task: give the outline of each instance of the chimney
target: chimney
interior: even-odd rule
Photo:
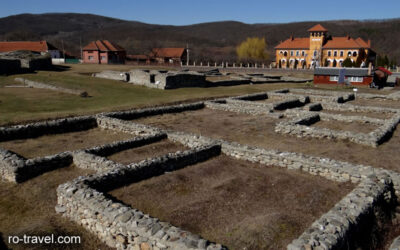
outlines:
[[[293,34],[292,36],[291,34],[290,38],[293,42],[294,39]]]
[[[348,35],[346,36],[348,41],[349,40],[352,38]]]
[[[369,38],[367,44],[368,44],[368,48],[372,47],[371,46],[371,40]]]

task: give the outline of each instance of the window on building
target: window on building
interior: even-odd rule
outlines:
[[[106,56],[101,56],[101,60],[106,60]]]
[[[337,76],[330,76],[330,81],[336,81],[337,82],[339,77]]]
[[[288,54],[287,51],[285,51],[284,54],[285,58]]]
[[[316,57],[317,55],[317,50],[314,50],[313,56]]]
[[[331,57],[331,51],[328,51],[327,55],[329,56],[327,57]]]
[[[354,76],[350,78],[350,81],[353,82],[363,82],[363,77],[360,77]]]
[[[347,56],[350,57],[352,53],[353,52],[349,51]]]
[[[300,54],[300,52],[298,51],[296,51],[296,56],[299,56]]]
[[[89,61],[91,61],[95,58],[93,56],[88,56]]]
[[[344,51],[340,51],[340,57],[343,57],[344,55]]]
[[[335,56],[333,57],[337,57],[337,51],[334,51],[333,55]]]
[[[294,52],[292,51],[290,51],[290,56],[293,56],[294,54]]]
[[[302,51],[302,56],[305,56],[305,51]]]
[[[354,51],[353,54],[354,57],[358,56],[357,55],[357,51]]]

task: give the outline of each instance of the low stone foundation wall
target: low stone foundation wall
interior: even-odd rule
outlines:
[[[92,76],[94,77],[107,79],[114,80],[122,81],[126,82],[129,81],[129,74],[126,72],[114,71],[110,70],[106,70],[98,73],[93,73]]]
[[[129,82],[136,85],[140,85],[152,88],[163,89],[173,89],[185,87],[206,87],[207,83],[205,79],[205,75],[197,72],[191,71],[170,71],[148,70],[133,70],[128,73],[130,76]]]
[[[106,129],[114,130],[135,135],[142,135],[140,136],[148,135],[152,135],[157,134],[159,130],[155,129],[151,129],[144,125],[138,124],[130,121],[122,120],[101,115],[97,116],[97,122],[99,127]]]
[[[379,232],[385,223],[390,223],[395,213],[396,206],[400,200],[400,175],[392,171],[365,166],[352,164],[319,157],[309,156],[297,153],[282,152],[243,145],[233,142],[229,142],[181,132],[168,132],[169,137],[190,147],[194,147],[214,142],[221,143],[223,153],[238,159],[264,164],[268,166],[277,166],[304,171],[314,175],[319,175],[328,179],[341,182],[351,181],[360,184],[329,211],[313,223],[299,238],[294,240],[287,248],[291,250],[312,249],[354,249],[361,247],[374,247],[379,241]]]
[[[264,100],[268,98],[268,94],[266,93],[254,93],[256,94],[251,94],[239,96],[233,97],[231,98],[237,100],[249,101]]]
[[[283,134],[287,134],[294,135],[298,137],[309,137],[331,139],[337,139],[348,140],[355,143],[375,147],[390,139],[400,120],[400,114],[396,114],[392,118],[384,120],[380,119],[367,118],[356,116],[346,116],[326,114],[319,114],[321,113],[314,114],[304,111],[297,111],[297,115],[292,112],[294,111],[290,111],[295,118],[290,121],[284,121],[275,125],[275,132]],[[370,121],[375,124],[380,125],[378,128],[368,134],[364,133],[358,133],[347,131],[341,131],[322,128],[308,127],[312,124],[318,121],[319,119],[328,121],[337,120],[343,122],[359,122],[361,121],[366,122]]]
[[[290,89],[290,92],[295,93],[311,95],[323,95],[338,96],[342,96],[346,101],[355,99],[355,97],[354,93],[343,92],[335,91],[330,91],[307,89],[298,89],[292,88],[294,89]]]
[[[322,249],[372,249],[379,244],[379,236],[376,240],[376,232],[382,229],[382,225],[391,221],[396,203],[394,199],[392,184],[389,178],[385,178],[380,181],[377,179],[368,179],[363,181],[349,194],[334,206],[331,210],[316,221],[297,239],[287,246],[287,250],[315,249],[319,247]]]
[[[391,108],[378,107],[370,106],[363,106],[348,104],[343,104],[325,103],[321,103],[323,108],[323,109],[328,110],[340,111],[359,112],[374,112],[392,114],[399,113],[400,111],[400,110]]]
[[[65,152],[51,156],[41,157],[33,159],[26,159],[13,152],[6,150],[0,148],[0,172],[2,179],[10,182],[19,183],[27,180],[37,176],[45,172],[55,169],[68,166],[73,162],[72,154],[69,152]]]
[[[112,118],[116,118],[126,120],[131,120],[140,118],[144,117],[153,116],[171,113],[176,113],[180,112],[198,110],[204,108],[205,106],[203,102],[195,102],[197,103],[185,104],[174,105],[159,107],[151,108],[135,109],[135,110],[116,112],[104,113],[101,115],[107,116]]]
[[[220,245],[211,243],[198,236],[151,217],[138,210],[114,201],[103,193],[119,186],[162,174],[166,171],[171,171],[206,160],[221,153],[219,145],[212,145],[166,156],[144,161],[104,173],[91,176],[78,178],[73,181],[60,185],[57,189],[58,203],[56,211],[73,220],[95,234],[104,242],[111,247],[119,249],[208,249],[225,249]]]
[[[334,114],[321,112],[311,112],[312,113],[316,113],[320,116],[320,120],[327,121],[337,121],[350,123],[352,122],[356,122],[370,124],[374,124],[380,126],[385,124],[385,119],[381,119],[368,117],[364,116],[350,116],[338,114]],[[285,115],[289,117],[295,117],[303,114],[304,115],[310,114],[310,112],[296,109],[285,110]],[[309,124],[310,125],[313,123]]]
[[[86,130],[97,127],[96,119],[92,116],[81,116],[83,117],[78,117],[61,119],[42,122],[33,123],[24,125],[19,125],[8,127],[0,127],[0,141],[6,141],[11,140],[32,138],[44,135],[80,131]]]
[[[33,81],[27,79],[21,78],[15,78],[14,80],[18,82],[20,82],[28,86],[33,88],[46,89],[63,93],[78,95],[82,97],[87,97],[88,95],[88,93],[84,91],[65,88],[60,87],[49,84]]]
[[[205,103],[206,107],[210,109],[219,110],[230,112],[242,113],[252,115],[261,115],[272,116],[274,117],[281,114],[277,114],[273,113],[273,108],[272,104],[260,104],[260,105],[260,106],[252,105],[253,103],[252,102],[244,101],[236,101],[235,103],[233,99],[232,101],[228,102],[229,101],[225,101],[225,103],[217,102],[219,103],[210,101]],[[261,108],[261,105],[266,105]]]
[[[400,91],[396,91],[396,92],[386,95],[375,94],[361,93],[357,94],[358,99],[359,98],[368,99],[378,99],[395,100],[400,100]]]
[[[73,152],[73,160],[75,165],[80,168],[94,170],[98,172],[104,172],[110,170],[120,168],[125,165],[117,163],[106,158],[105,157],[125,150],[139,147],[160,141],[167,138],[167,135],[163,133],[157,133],[154,135],[142,136],[134,138],[130,140],[120,141],[100,146],[98,146],[84,150]]]
[[[158,133],[153,135],[147,136],[137,137],[129,140],[121,141],[116,142],[100,146],[97,146],[89,149],[83,150],[88,153],[93,154],[104,157],[107,156],[129,149],[138,147],[146,145],[160,141],[164,139],[167,139],[167,135],[164,133]]]

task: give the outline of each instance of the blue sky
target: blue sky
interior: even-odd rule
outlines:
[[[70,0],[66,1],[54,0],[1,0],[0,17],[23,13],[73,12],[78,13],[90,13],[130,20],[134,20],[149,23],[180,25],[227,20],[233,20],[248,23],[281,23],[299,21],[311,21],[349,19],[373,19],[400,18],[400,0],[375,1],[365,0],[332,0],[328,1],[320,0],[276,0],[272,1],[262,0],[202,0],[198,1],[182,0],[97,0]]]

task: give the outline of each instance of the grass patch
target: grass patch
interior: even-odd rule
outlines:
[[[339,184],[320,177],[316,177],[297,171],[288,171],[284,169],[264,166],[234,159],[226,156],[219,157],[179,170],[120,188],[110,192],[116,198],[144,212],[197,234],[207,239],[225,245],[230,249],[284,249],[286,245],[301,234],[312,222],[330,209],[335,203],[352,190],[353,185],[348,183]]]
[[[11,249],[109,249],[106,245],[102,244],[96,237],[77,224],[68,220],[55,212],[54,208],[57,203],[56,189],[58,185],[82,175],[92,174],[93,171],[79,169],[73,166],[70,166],[49,172],[20,184],[0,183],[0,232],[3,238],[3,242],[7,243],[8,236],[39,235],[49,235],[53,234],[57,235],[81,236],[81,244],[67,245],[35,245],[11,244],[7,246]]]
[[[51,71],[40,71],[34,74],[23,74],[4,77],[0,77],[0,125],[12,124],[37,120],[85,114],[91,114],[99,112],[126,109],[177,102],[215,97],[238,95],[291,87],[299,87],[303,84],[263,84],[208,88],[188,88],[169,90],[160,90],[143,87],[112,80],[91,77],[89,73],[98,72],[106,69],[123,70],[128,70],[133,68],[133,66],[123,65],[124,66],[108,65],[104,66],[100,65],[71,65],[69,70],[59,72]],[[19,77],[72,89],[76,89],[87,91],[91,97],[87,98],[42,89],[12,88],[2,88],[7,85],[16,85],[13,79]]]
[[[49,135],[41,136],[37,138],[17,140],[4,142],[0,142],[0,147],[13,151],[27,158],[31,158],[55,154],[67,151],[82,149],[96,146],[117,141],[126,140],[132,138],[132,135],[111,130],[104,130],[100,128],[95,128],[88,130],[68,133]]]

